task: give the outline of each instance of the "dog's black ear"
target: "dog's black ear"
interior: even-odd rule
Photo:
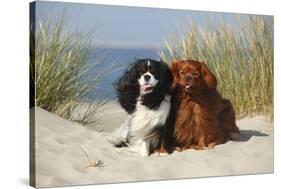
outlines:
[[[170,69],[168,64],[161,59],[160,62],[162,66],[163,77],[163,81],[161,81],[165,84],[161,87],[165,86],[165,90],[168,91],[169,91],[170,86],[173,80],[173,77]]]
[[[117,94],[118,101],[120,104],[125,110],[127,113],[132,114],[135,110],[137,99],[139,95],[139,85],[137,80],[138,76],[137,68],[138,64],[138,60],[132,64],[128,66],[128,67],[117,81],[113,84]]]
[[[166,81],[170,86],[173,80],[172,72],[171,71],[168,64],[164,62],[163,61],[165,71]]]

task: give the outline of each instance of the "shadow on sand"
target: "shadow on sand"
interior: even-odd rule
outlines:
[[[239,141],[241,142],[245,142],[251,139],[251,137],[255,136],[260,137],[270,136],[268,134],[260,132],[261,131],[251,130],[240,130],[240,137]]]

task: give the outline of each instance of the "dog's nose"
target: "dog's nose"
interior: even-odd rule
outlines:
[[[144,77],[145,81],[149,81],[151,77],[150,75],[144,75]]]
[[[192,81],[193,80],[193,76],[191,74],[187,74],[185,78],[186,78],[187,81]]]

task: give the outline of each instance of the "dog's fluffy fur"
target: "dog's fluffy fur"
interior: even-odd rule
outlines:
[[[230,101],[223,98],[216,89],[217,83],[216,77],[211,72],[204,63],[191,60],[181,60],[171,63],[171,71],[174,77],[172,86],[173,92],[173,106],[175,114],[174,133],[175,145],[178,149],[183,150],[191,148],[200,149],[211,148],[218,144],[225,143],[228,139],[237,140],[239,137],[240,133],[235,121],[235,113],[232,105]]]
[[[172,80],[172,75],[167,65],[163,62],[150,59],[139,59],[129,66],[120,78],[114,85],[116,90],[118,101],[129,115],[128,118],[122,126],[115,132],[115,136],[113,142],[116,147],[127,147],[132,151],[138,152],[142,156],[147,156],[164,145],[163,140],[167,131],[169,121],[171,105],[171,97],[168,91]]]

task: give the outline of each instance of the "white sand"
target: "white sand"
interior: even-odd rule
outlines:
[[[110,103],[101,113],[99,118],[103,124],[100,128],[105,127],[104,132],[98,132],[92,129],[88,129],[76,123],[65,120],[55,115],[36,107],[36,182],[37,187],[42,187],[106,183],[139,181],[199,177],[248,174],[265,173],[273,173],[273,124],[260,117],[250,118],[244,119],[237,122],[241,131],[242,136],[241,141],[237,142],[230,141],[225,144],[217,146],[213,149],[200,151],[192,150],[187,150],[183,152],[177,152],[170,155],[161,157],[153,156],[142,158],[139,155],[115,148],[107,141],[108,132],[117,127],[122,123],[126,115],[122,109],[115,103]],[[88,160],[82,151],[79,146],[86,150],[92,160],[97,159],[104,162],[105,167],[93,167],[85,168],[88,164]]]

